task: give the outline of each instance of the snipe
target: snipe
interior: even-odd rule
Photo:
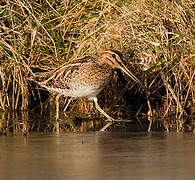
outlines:
[[[72,97],[84,97],[94,101],[96,107],[103,115],[107,117],[108,121],[114,121],[114,119],[101,109],[98,103],[97,96],[110,81],[113,77],[113,73],[116,68],[120,69],[129,76],[137,83],[144,87],[140,81],[127,69],[123,63],[122,54],[115,50],[107,50],[98,57],[96,56],[85,56],[75,60],[74,62],[70,62],[66,63],[55,69],[48,72],[40,73],[35,75],[35,81],[41,86],[52,92],[58,93],[56,107],[56,119],[60,118],[59,117],[59,109],[58,98],[62,95]]]

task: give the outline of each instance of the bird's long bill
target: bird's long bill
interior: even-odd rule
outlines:
[[[141,85],[141,87],[145,89],[144,85],[141,83],[139,79],[136,78],[138,77],[136,77],[126,68],[124,64],[123,63],[121,67],[120,65],[120,69],[125,73],[136,82],[136,83]]]

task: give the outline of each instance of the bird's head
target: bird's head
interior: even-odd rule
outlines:
[[[106,51],[102,54],[102,58],[104,62],[105,63],[109,65],[114,69],[114,68],[119,69],[120,69],[126,74],[130,77],[137,83],[140,84],[145,90],[145,86],[130,72],[123,63],[123,59],[122,55],[119,51],[113,50],[108,50]]]

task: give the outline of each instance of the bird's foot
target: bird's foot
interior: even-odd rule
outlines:
[[[109,121],[104,127],[100,129],[101,132],[105,131],[108,127],[112,125],[114,123],[111,121]]]
[[[110,117],[111,118],[109,118],[104,121],[109,122],[114,122],[116,120],[114,119]]]
[[[99,130],[102,132],[106,130],[107,128],[113,124],[114,120],[112,117],[110,117],[106,120],[105,121],[107,122],[105,126],[101,129]]]
[[[120,122],[133,122],[133,120],[123,119],[113,119],[111,120],[106,120],[106,122],[114,122],[112,123],[117,122],[115,123]]]

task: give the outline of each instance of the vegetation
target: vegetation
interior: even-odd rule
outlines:
[[[132,81],[118,73],[121,80],[119,82],[116,74],[110,86],[103,91],[99,98],[104,110],[115,118],[132,119],[132,115],[136,116],[137,120],[142,126],[144,117],[150,121],[149,131],[152,124],[157,124],[164,128],[168,131],[172,129],[179,131],[183,130],[186,123],[192,125],[194,121],[194,108],[195,98],[194,91],[195,87],[194,83],[195,69],[194,53],[195,47],[195,4],[193,0],[174,1],[168,0],[161,1],[143,0],[136,0],[132,1],[124,0],[119,1],[115,0],[82,0],[78,1],[52,0],[4,0],[0,2],[0,109],[6,112],[15,110],[19,111],[39,109],[41,114],[49,107],[50,111],[49,117],[54,117],[54,113],[52,103],[53,96],[50,96],[48,101],[43,104],[43,99],[46,99],[47,94],[39,90],[37,86],[30,80],[32,70],[49,70],[59,66],[66,61],[72,61],[77,57],[86,54],[96,54],[105,49],[116,49],[121,51],[124,56],[125,63],[130,70],[148,87],[150,94],[146,94],[139,89]],[[75,116],[85,119],[93,117],[98,117],[98,112],[95,111],[92,104],[82,99],[73,99],[69,105],[67,112],[71,114],[78,112]],[[12,122],[7,122],[5,117],[1,119],[0,126],[0,132],[17,126]],[[50,130],[55,126],[51,123],[53,118],[47,118],[44,128]],[[72,125],[65,123],[61,123],[61,130],[74,129]],[[30,130],[39,130],[39,125],[34,126],[35,122],[31,122]],[[21,121],[18,126],[28,127]],[[65,106],[64,103],[69,98],[64,98],[61,104]],[[38,102],[39,106],[35,108]]]

